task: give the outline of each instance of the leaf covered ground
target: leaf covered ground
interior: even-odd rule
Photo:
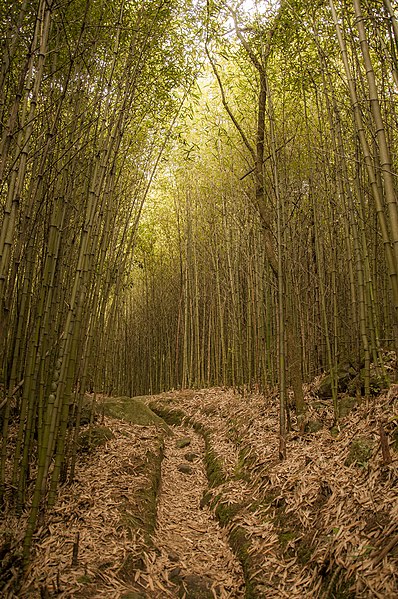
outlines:
[[[220,464],[220,478],[208,494],[208,501],[228,531],[232,544],[239,540],[237,550],[246,569],[246,585],[253,597],[322,597],[393,598],[398,596],[398,455],[396,449],[398,414],[398,386],[393,387],[369,403],[358,405],[334,427],[331,403],[317,401],[311,385],[307,389],[308,410],[306,431],[303,436],[293,429],[289,435],[287,461],[278,462],[278,414],[275,398],[252,394],[239,394],[232,390],[213,389],[195,393],[164,394],[149,405],[172,422],[173,414],[186,413],[193,425],[205,432],[215,460]],[[385,464],[380,444],[380,424],[386,433],[392,462]]]
[[[75,482],[60,489],[57,505],[35,536],[33,558],[22,585],[18,586],[11,566],[1,595],[9,599],[17,597],[107,597],[117,599],[170,598],[203,599],[305,597],[374,598],[392,599],[398,596],[398,385],[368,403],[359,404],[335,427],[330,402],[317,400],[314,385],[307,387],[308,409],[304,434],[298,432],[294,417],[288,438],[286,462],[278,461],[278,413],[276,396],[220,388],[171,392],[142,399],[157,415],[165,419],[170,429],[161,420],[141,425],[107,416],[87,428],[90,443],[100,427],[110,431],[99,445],[80,452]],[[7,516],[1,524],[0,533],[16,556],[25,521]],[[382,452],[381,429],[385,432],[391,460]]]

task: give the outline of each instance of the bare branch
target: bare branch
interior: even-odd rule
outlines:
[[[221,95],[222,103],[226,111],[231,119],[233,123],[240,135],[245,145],[249,151],[254,161],[256,160],[256,154],[254,148],[248,139],[242,128],[229,106],[227,102],[222,82],[215,63],[209,51],[207,41],[205,47],[206,53],[215,76],[218,82],[219,87]]]

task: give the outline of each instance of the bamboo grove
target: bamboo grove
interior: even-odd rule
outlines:
[[[200,80],[198,98],[192,101],[191,116],[176,129],[166,164],[161,169],[139,228],[130,286],[122,296],[117,319],[109,318],[105,327],[112,350],[104,356],[94,385],[106,391],[134,395],[181,387],[223,385],[271,387],[286,374],[286,384],[293,387],[297,408],[302,409],[301,384],[325,370],[336,374],[338,364],[348,360],[364,370],[363,395],[370,395],[370,364],[384,375],[383,352],[397,347],[397,255],[397,152],[398,32],[395,8],[389,1],[297,2],[269,6],[259,1],[250,10],[227,3],[207,3],[205,50],[208,68]],[[336,376],[333,393],[337,399]]]
[[[125,285],[126,273],[133,254],[137,225],[150,182],[196,68],[196,52],[192,43],[194,10],[188,3],[162,1],[148,2],[81,0],[63,1],[45,0],[1,3],[0,12],[2,64],[0,91],[0,177],[1,227],[0,232],[1,420],[2,430],[0,480],[1,505],[12,505],[18,515],[29,508],[29,521],[25,537],[25,559],[29,553],[33,531],[47,508],[54,504],[58,483],[73,480],[81,399],[87,387],[89,368],[97,340],[94,336],[119,308],[117,299]]]
[[[370,395],[370,364],[383,372],[383,352],[398,347],[398,208],[397,204],[398,140],[398,21],[391,0],[291,1],[242,3],[134,0],[37,0],[4,1],[0,8],[2,67],[0,75],[0,417],[1,430],[0,496],[2,508],[30,514],[24,541],[27,560],[35,528],[55,502],[58,485],[73,481],[82,401],[87,390],[134,396],[168,389],[217,385],[254,385],[263,389],[279,384],[283,430],[289,385],[293,390],[297,412],[303,412],[302,384],[326,369],[336,374],[338,363],[348,359],[364,370],[364,395]],[[333,395],[337,402],[337,382],[334,378]]]

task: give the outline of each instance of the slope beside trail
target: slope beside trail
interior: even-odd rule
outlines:
[[[223,524],[230,541],[244,568],[247,597],[262,599],[303,599],[395,599],[398,595],[398,385],[394,385],[366,402],[343,396],[339,397],[341,409],[350,407],[336,425],[332,402],[319,400],[317,392],[320,379],[305,387],[307,408],[304,434],[299,432],[294,416],[287,440],[287,460],[278,461],[278,396],[249,392],[244,389],[217,389],[164,393],[149,402],[150,407],[169,422],[188,422],[204,435],[212,468],[218,469],[218,476],[206,495],[208,504]]]

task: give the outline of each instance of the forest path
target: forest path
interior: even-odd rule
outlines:
[[[246,395],[227,389],[187,390],[140,398],[100,398],[96,421],[81,430],[79,457],[74,483],[61,486],[55,508],[35,536],[33,559],[22,588],[1,595],[6,599],[162,599],[263,599],[341,597],[348,599],[398,598],[398,428],[398,384],[375,399],[370,409],[363,401],[335,429],[332,405],[311,400],[311,387],[307,394],[307,431],[302,435],[293,429],[289,435],[288,458],[281,463],[278,459],[278,409],[274,396]],[[388,463],[380,449],[380,421],[389,437],[391,457]],[[25,514],[20,520],[5,522],[6,528],[23,536]],[[110,401],[122,420],[103,415],[103,406]]]
[[[146,556],[145,562],[147,575],[152,588],[152,597],[160,599],[166,597],[186,597],[190,599],[234,598],[239,599],[244,597],[244,584],[242,568],[236,557],[231,551],[225,531],[219,525],[207,506],[200,506],[208,486],[203,459],[205,448],[203,438],[192,430],[179,426],[174,428],[175,436],[166,438],[161,473],[161,481],[157,512],[157,524],[153,538],[154,548]],[[170,586],[169,581],[173,582],[175,586]]]
[[[140,425],[106,416],[83,431],[77,470],[74,483],[61,487],[57,502],[45,525],[37,532],[31,564],[22,587],[14,592],[10,588],[5,595],[5,599],[49,599],[54,597],[66,599],[242,599],[246,594],[241,564],[229,546],[227,534],[207,505],[202,500],[209,486],[205,468],[205,441],[191,428],[176,426]],[[24,526],[19,522],[22,535]],[[16,528],[16,522],[9,527]]]

